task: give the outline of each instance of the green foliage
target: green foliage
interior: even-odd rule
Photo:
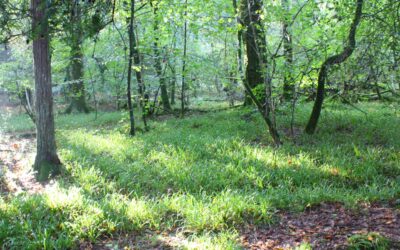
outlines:
[[[264,102],[265,104],[266,92],[266,88],[264,84],[260,84],[258,85],[252,89],[253,92],[258,101],[263,104]]]
[[[348,240],[349,247],[346,249],[351,250],[385,250],[389,249],[389,240],[377,233],[372,232],[372,233],[356,235],[351,236]]]
[[[133,231],[141,233],[149,229],[156,231],[184,231],[181,248],[240,249],[236,228],[246,223],[273,223],[275,210],[280,209],[300,211],[311,205],[323,202],[341,202],[353,206],[360,202],[369,202],[400,198],[399,137],[398,131],[399,117],[399,105],[363,104],[358,107],[368,112],[368,117],[351,107],[328,102],[326,109],[329,114],[322,117],[322,127],[314,139],[302,134],[293,144],[288,139],[280,149],[273,147],[259,116],[244,108],[190,117],[182,120],[171,119],[152,123],[151,131],[132,138],[126,135],[126,121],[120,120],[127,115],[119,113],[100,113],[98,119],[94,121],[94,115],[61,115],[57,117],[57,140],[62,160],[67,172],[42,194],[32,196],[25,194],[0,198],[0,240],[3,248],[19,249],[26,247],[31,249],[54,248],[62,249],[76,247],[81,240],[96,241],[103,235],[126,234]],[[295,128],[305,123],[310,106],[302,105],[297,110]],[[285,127],[289,126],[288,110],[279,110],[278,122]],[[20,118],[11,121],[22,123]]]

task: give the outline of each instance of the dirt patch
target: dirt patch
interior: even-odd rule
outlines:
[[[309,243],[314,250],[339,249],[347,249],[347,240],[350,236],[358,234],[366,234],[372,232],[376,232],[392,241],[392,249],[400,249],[400,210],[395,207],[395,202],[389,205],[376,204],[372,205],[361,204],[357,210],[351,210],[338,203],[323,204],[316,206],[301,213],[295,213],[283,212],[278,214],[278,223],[267,226],[259,227],[252,225],[247,225],[240,230],[240,244],[245,249],[257,250],[261,249],[272,249],[279,250],[294,249],[303,243]],[[122,234],[100,240],[94,244],[82,241],[79,248],[83,250],[100,249],[104,250],[109,249],[180,249],[184,246],[190,246],[196,249],[203,249],[202,245],[187,241],[189,235],[175,232],[159,232],[147,230],[141,233]]]
[[[279,220],[278,224],[262,227],[248,226],[242,230],[241,237],[242,245],[247,249],[291,249],[303,243],[309,243],[313,249],[346,249],[348,237],[357,234],[365,234],[369,232],[376,232],[389,239],[396,245],[393,249],[399,249],[400,237],[400,210],[390,206],[378,205],[362,205],[358,211],[352,211],[339,204],[322,204],[300,214],[286,213],[279,214]]]
[[[2,192],[9,193],[16,193],[27,192],[31,194],[41,193],[44,189],[44,186],[40,183],[36,181],[32,168],[33,158],[34,160],[36,141],[35,134],[31,132],[27,133],[19,134],[0,134],[0,162],[1,182],[0,186]]]
[[[146,230],[144,233],[115,235],[111,238],[104,238],[96,243],[93,244],[89,242],[81,242],[79,248],[81,250],[100,250],[123,249],[137,249],[160,250],[175,249],[180,245],[182,245],[182,240],[185,240],[180,237],[170,235],[167,233],[163,233]]]

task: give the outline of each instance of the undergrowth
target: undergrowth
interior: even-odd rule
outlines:
[[[132,138],[128,136],[126,115],[119,113],[101,113],[96,121],[92,115],[57,116],[57,139],[60,155],[67,171],[53,186],[46,189],[45,193],[32,196],[25,194],[0,198],[0,242],[4,249],[61,249],[78,247],[80,240],[96,242],[100,237],[132,232],[141,233],[148,229],[157,232],[184,232],[186,239],[180,247],[189,249],[194,248],[232,249],[240,248],[237,229],[247,223],[264,224],[273,223],[276,210],[301,211],[310,206],[323,202],[341,202],[354,207],[360,202],[374,202],[400,198],[400,137],[399,133],[400,113],[398,105],[372,104],[358,105],[367,115],[349,106],[330,104],[326,105],[317,134],[312,137],[300,133],[310,113],[310,105],[302,105],[297,108],[294,128],[297,135],[294,139],[290,135],[290,109],[278,110],[278,123],[285,142],[281,148],[274,148],[259,115],[251,108],[241,108],[178,119],[168,119],[151,123],[151,131]],[[26,118],[10,117],[5,128],[9,131],[19,131],[28,129]]]

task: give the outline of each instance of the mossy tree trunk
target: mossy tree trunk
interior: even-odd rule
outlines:
[[[89,113],[89,109],[86,102],[85,86],[83,81],[84,75],[84,67],[82,46],[83,42],[83,35],[81,15],[81,8],[78,2],[74,2],[73,5],[71,15],[70,35],[70,39],[69,43],[70,47],[70,82],[71,80],[70,89],[70,104],[65,113],[70,113],[75,110],[79,112]]]
[[[38,173],[37,177],[41,181],[47,180],[50,175],[55,175],[60,173],[60,167],[61,163],[57,154],[56,147],[53,108],[52,86],[51,71],[51,62],[49,46],[48,21],[47,12],[47,5],[45,0],[31,0],[32,14],[33,47],[36,105],[36,117],[37,121],[36,125],[37,133],[37,151],[34,164],[34,168]]]
[[[276,146],[280,146],[282,144],[274,119],[271,119],[271,113],[273,116],[272,103],[272,90],[271,81],[269,78],[267,70],[266,41],[261,16],[263,12],[262,0],[242,0],[240,8],[241,16],[241,22],[245,28],[244,36],[244,40],[246,44],[247,61],[246,76],[244,83],[247,95],[245,103],[246,104],[254,103],[258,109],[268,127],[269,132]],[[265,89],[265,96],[262,100],[254,94],[253,89],[259,85],[262,85],[262,88]]]
[[[247,63],[245,73],[245,77],[248,84],[251,89],[253,89],[260,84],[264,84],[265,69],[262,68],[261,62],[267,62],[266,53],[266,45],[265,36],[261,19],[260,13],[262,13],[262,0],[242,0],[240,12],[241,12],[241,22],[245,29],[243,33],[243,37],[246,47]],[[245,105],[250,105],[254,103],[247,92],[245,100]]]

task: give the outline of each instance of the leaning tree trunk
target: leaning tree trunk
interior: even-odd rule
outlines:
[[[313,134],[316,129],[323,104],[325,92],[325,85],[328,73],[329,68],[334,65],[339,64],[345,61],[353,52],[356,46],[356,41],[355,39],[357,28],[361,20],[363,3],[363,0],[356,0],[356,9],[353,21],[350,28],[348,39],[348,44],[341,53],[330,57],[323,63],[320,69],[318,79],[317,94],[313,109],[308,123],[305,130],[309,134]]]
[[[272,109],[272,89],[271,82],[268,76],[267,69],[266,46],[265,34],[263,28],[261,20],[262,6],[262,0],[242,0],[241,5],[241,21],[246,29],[244,35],[247,51],[247,58],[246,79],[244,80],[244,84],[249,100],[256,105],[259,111],[267,125],[270,134],[276,146],[280,146],[282,143],[274,121],[271,117]],[[253,88],[260,84],[265,85],[265,98],[261,101],[254,95]],[[239,36],[239,45],[241,39]]]
[[[70,43],[71,53],[70,60],[71,80],[72,82],[70,88],[70,104],[65,113],[70,113],[74,110],[80,112],[89,113],[89,109],[86,102],[85,86],[83,81],[84,75],[83,50],[82,50],[83,37],[82,24],[80,19],[81,15],[80,7],[78,3],[73,3],[72,20],[71,18]]]
[[[165,75],[162,69],[162,60],[159,45],[159,23],[157,15],[158,9],[158,3],[155,3],[151,5],[153,5],[154,19],[154,24],[153,28],[155,36],[154,40],[153,47],[155,58],[155,62],[154,66],[160,83],[161,97],[162,102],[164,111],[169,111],[171,110],[171,106],[169,100],[167,88]]]
[[[51,71],[51,63],[49,47],[48,21],[46,4],[46,0],[31,0],[32,14],[33,46],[34,67],[36,102],[36,117],[37,121],[36,125],[37,131],[37,151],[34,165],[34,169],[38,172],[38,179],[42,181],[48,179],[49,176],[59,174],[61,162],[58,157],[56,150],[55,134],[53,108],[52,86]]]

